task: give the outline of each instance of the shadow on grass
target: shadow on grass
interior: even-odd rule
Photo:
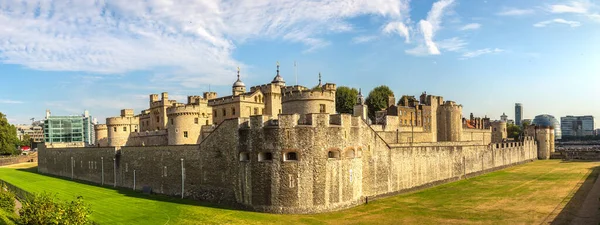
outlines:
[[[37,172],[37,165],[36,167],[16,169],[19,171],[34,173],[34,174],[44,176],[60,179],[66,181],[109,189],[112,190],[116,190],[120,194],[124,196],[145,199],[149,200],[189,205],[207,207],[219,209],[232,210],[244,210],[243,206],[235,207],[222,205],[214,203],[205,202],[197,200],[189,199],[183,199],[172,196],[161,194],[145,194],[139,191],[135,191],[129,188],[120,187],[116,187],[116,188],[111,185],[105,185],[103,186],[96,183],[91,182],[82,180],[72,179],[66,177],[58,176],[50,174],[42,174]]]
[[[573,190],[567,197],[572,196],[572,197],[563,209],[551,223],[552,225],[570,224],[573,220],[577,218],[578,211],[580,210],[589,192],[590,192],[600,173],[600,166],[598,166],[590,169],[591,171],[577,190]],[[565,163],[570,163],[568,162],[562,162]],[[573,191],[575,193],[572,195]]]

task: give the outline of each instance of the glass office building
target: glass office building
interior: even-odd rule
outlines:
[[[588,136],[595,135],[594,120],[593,116],[567,116],[565,117],[561,117],[561,127],[563,136]]]
[[[88,145],[93,145],[95,139],[92,118],[86,110],[83,115],[71,116],[51,116],[48,110],[47,115],[44,125],[44,141],[47,143],[65,143],[82,142]]]

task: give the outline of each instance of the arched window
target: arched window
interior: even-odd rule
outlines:
[[[258,102],[258,96],[255,96],[254,99],[255,102]]]
[[[240,161],[249,161],[250,159],[250,154],[247,152],[240,152],[239,157],[240,157]]]
[[[355,158],[355,151],[352,149],[348,149],[347,151],[346,149],[345,156],[345,157],[350,159]]]
[[[339,150],[330,150],[328,153],[328,158],[333,159],[338,159],[340,158],[340,154]]]
[[[284,161],[296,161],[298,160],[298,156],[296,152],[288,152],[284,154]]]
[[[258,154],[258,161],[272,161],[272,153],[270,152],[262,152]]]

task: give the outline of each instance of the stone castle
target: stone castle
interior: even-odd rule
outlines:
[[[377,113],[372,123],[367,117],[368,109],[360,93],[353,114],[335,114],[336,84],[319,82],[317,87],[312,89],[301,86],[287,86],[278,69],[275,78],[268,84],[251,87],[249,93],[239,77],[232,87],[232,95],[220,98],[212,91],[199,96],[189,96],[185,105],[168,99],[168,93],[150,95],[149,108],[137,115],[130,109],[123,109],[120,116],[106,119],[106,124],[96,125],[97,147],[79,148],[42,148],[39,152],[39,172],[136,190],[150,189],[154,192],[218,203],[258,211],[276,213],[317,213],[337,210],[361,204],[371,199],[460,179],[536,159],[547,159],[554,150],[552,127],[529,127],[520,140],[512,141],[507,139],[506,122],[493,122],[488,118],[462,117],[462,106],[452,101],[444,101],[442,97],[423,93],[418,100],[412,96],[402,96],[397,103],[393,95],[388,97],[388,108]]]

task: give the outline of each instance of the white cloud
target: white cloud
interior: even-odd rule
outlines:
[[[21,104],[25,102],[20,101],[5,99],[0,99],[0,104]]]
[[[451,0],[441,0],[432,4],[432,8],[429,12],[426,20],[419,21],[420,32],[421,31],[423,35],[424,43],[427,49],[429,54],[434,55],[439,55],[440,53],[439,49],[434,41],[435,33],[440,29],[442,20],[445,10],[455,1]]]
[[[460,59],[464,59],[476,57],[487,54],[494,54],[504,52],[504,50],[502,49],[496,48],[492,49],[490,48],[486,48],[484,49],[478,49],[480,50],[471,51],[463,53],[462,58]]]
[[[377,39],[378,36],[373,35],[369,35],[367,36],[361,36],[355,37],[352,39],[352,43],[357,44],[369,42],[374,40]]]
[[[508,8],[510,9],[505,9],[497,13],[497,15],[504,16],[516,16],[529,15],[534,13],[534,10],[528,9],[524,9]]]
[[[559,18],[556,19],[543,21],[541,22],[539,22],[533,25],[535,27],[545,27],[550,24],[554,23],[570,25],[568,26],[573,27],[577,27],[581,26],[581,23],[577,21],[570,21]]]
[[[306,46],[305,52],[310,52],[331,44],[322,37],[329,33],[349,32],[355,28],[346,19],[364,15],[376,15],[392,20],[398,20],[408,8],[408,0],[360,0],[352,1],[340,0],[308,1],[284,0],[232,1],[209,0],[186,2],[177,2],[154,0],[133,3],[126,1],[96,1],[90,0],[72,1],[66,0],[46,1],[42,0],[22,1],[16,0],[0,3],[0,63],[16,64],[39,70],[64,71],[79,71],[104,74],[119,74],[135,71],[151,71],[158,68],[173,72],[169,81],[187,85],[201,85],[197,82],[209,82],[215,84],[222,84],[229,81],[228,75],[235,74],[235,66],[245,66],[233,57],[233,53],[238,45],[257,39],[282,40],[293,43],[300,43]]]
[[[571,1],[570,4],[556,4],[548,6],[548,11],[552,13],[577,13],[582,14],[587,13],[592,4],[587,1]]]
[[[477,23],[472,23],[468,24],[460,28],[460,30],[464,31],[467,30],[475,30],[481,28],[481,24]]]
[[[400,36],[405,38],[405,43],[409,43],[410,41],[410,28],[406,26],[403,22],[390,22],[384,27],[383,32],[388,33],[395,33],[399,35]]]
[[[446,39],[437,42],[437,47],[442,50],[450,52],[458,52],[462,50],[467,44],[467,42],[459,38],[455,37],[454,38]],[[427,46],[425,45],[419,45],[414,48],[406,50],[405,53],[415,56],[426,56],[431,54]]]

